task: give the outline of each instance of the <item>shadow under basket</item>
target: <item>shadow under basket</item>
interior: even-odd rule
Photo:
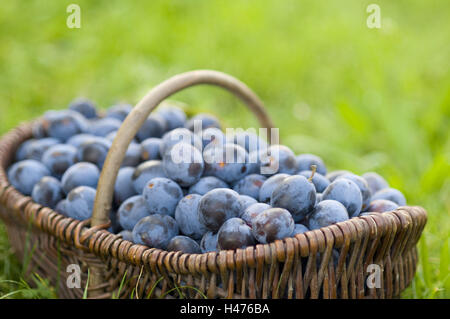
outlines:
[[[179,252],[170,252],[131,243],[106,230],[106,225],[91,225],[92,220],[82,221],[74,220],[33,202],[31,198],[20,193],[9,183],[6,172],[8,166],[12,163],[17,147],[24,141],[32,137],[32,123],[25,123],[9,132],[0,139],[0,217],[4,221],[12,248],[19,259],[27,265],[27,276],[37,273],[52,284],[60,298],[82,298],[85,291],[93,298],[259,298],[312,298],[335,299],[360,298],[397,298],[410,283],[415,273],[418,259],[416,246],[427,220],[426,211],[420,207],[403,206],[392,212],[371,214],[267,244],[262,244],[233,251],[223,251],[200,254],[183,254]],[[81,282],[77,288],[74,272],[79,266]],[[88,275],[97,277],[96,281],[90,281],[87,290]]]

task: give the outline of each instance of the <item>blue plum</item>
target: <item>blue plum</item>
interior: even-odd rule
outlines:
[[[203,113],[199,113],[191,118],[185,123],[185,127],[190,130],[192,131],[196,131],[196,129],[202,129],[203,130],[209,128],[209,127],[213,127],[221,129],[221,126],[219,120],[214,116],[210,114]],[[197,128],[195,126],[197,123]]]
[[[212,176],[207,176],[200,178],[198,182],[191,186],[190,187],[188,191],[189,194],[196,194],[203,195],[210,191],[210,190],[218,188],[228,188],[228,184],[216,177]]]
[[[244,248],[251,245],[255,245],[255,239],[252,233],[252,229],[247,225],[245,221],[239,218],[234,217],[225,221],[218,231],[218,248],[224,250],[234,250],[240,248]]]
[[[216,147],[208,148],[203,152],[203,156],[205,163],[205,176],[214,176],[228,183],[232,183],[241,179],[248,174],[247,167],[248,154],[243,147],[233,144],[227,143]]]
[[[175,213],[176,206],[183,196],[182,190],[178,184],[172,180],[166,178],[158,177],[150,180],[146,185],[143,190],[143,196],[146,201],[151,214],[161,214],[168,215],[173,217]]]
[[[67,199],[63,199],[59,201],[53,210],[65,216],[68,216],[67,209]]]
[[[106,117],[116,119],[122,122],[123,122],[128,115],[132,110],[132,108],[133,108],[131,104],[123,103],[118,103],[109,107],[106,113]]]
[[[271,206],[287,209],[292,215],[295,221],[299,222],[305,219],[311,212],[315,205],[316,199],[316,194],[314,185],[303,176],[299,175],[295,175],[286,178],[273,190],[270,202]]]
[[[172,105],[166,105],[168,106],[163,106],[158,109],[157,114],[161,116],[166,121],[167,125],[167,130],[172,130],[177,128],[184,127],[186,120],[186,115],[184,111],[180,108],[176,106]]]
[[[98,117],[97,116],[97,110],[95,104],[90,100],[86,98],[77,98],[73,100],[72,100],[69,105],[69,109],[77,112],[81,114],[86,118],[89,119]]]
[[[108,152],[111,146],[111,142],[105,138],[99,137],[87,141],[80,145],[77,151],[77,159],[82,162],[88,162],[92,163],[96,165],[101,169],[102,168]]]
[[[88,141],[96,138],[96,136],[91,134],[86,133],[82,133],[73,136],[66,141],[66,144],[71,145],[77,148],[83,144],[84,143]]]
[[[64,142],[74,135],[87,132],[88,127],[88,123],[85,117],[79,113],[75,111],[69,110],[60,110],[58,111],[47,111],[44,115],[42,121],[42,125],[45,131],[47,136],[59,139]]]
[[[253,219],[262,212],[273,207],[265,203],[254,203],[245,209],[243,213],[241,214],[240,218],[244,220],[250,227],[253,223]]]
[[[150,247],[162,249],[166,249],[168,244],[172,238],[179,234],[179,229],[175,219],[167,215],[154,214],[149,216],[145,217],[138,222],[133,229],[132,233],[133,237],[133,242],[137,244],[146,245]]]
[[[162,158],[161,155],[160,150],[162,142],[162,138],[148,138],[141,142],[141,159],[145,161],[150,160],[157,160]]]
[[[315,155],[311,154],[301,154],[296,157],[299,172],[300,171],[311,170],[311,165],[316,165],[317,169],[317,172],[324,176],[327,174],[327,170],[325,165],[322,159],[319,157]]]
[[[257,201],[255,198],[245,195],[239,195],[239,200],[241,203],[242,209],[240,214],[242,214],[245,209],[251,205],[252,205],[258,202]]]
[[[317,172],[315,172],[313,176],[311,170],[303,170],[305,171],[301,171],[297,174],[304,176],[308,179],[312,176],[312,182],[316,188],[316,192],[320,193],[323,192],[330,183],[330,182],[326,177],[321,174]]]
[[[170,151],[166,152],[163,157],[163,168],[166,175],[183,187],[188,187],[196,183],[202,176],[204,169],[204,164],[202,154],[200,151],[190,144],[181,142],[172,147]]]
[[[163,135],[160,150],[161,157],[175,145],[180,142],[189,143],[201,151],[202,143],[202,139],[187,129],[185,128],[177,128],[168,132]]]
[[[81,220],[85,220],[90,218],[92,214],[96,192],[94,188],[86,186],[78,186],[70,191],[68,194],[66,207],[68,216],[74,219]]]
[[[201,240],[200,245],[200,246],[202,253],[213,252],[218,251],[218,233],[214,233],[210,231],[206,232],[208,233],[205,233]]]
[[[264,182],[260,189],[259,194],[259,201],[265,203],[269,203],[272,195],[273,190],[286,178],[290,176],[289,174],[277,174],[270,177],[265,181]]]
[[[210,231],[217,232],[225,221],[231,218],[239,216],[242,210],[242,205],[239,198],[239,194],[231,189],[218,188],[210,191],[204,195],[199,202],[198,213],[200,222]]]
[[[267,175],[273,175],[277,173],[295,174],[298,170],[297,161],[295,155],[291,149],[286,146],[282,145],[271,145],[265,150],[260,151],[259,155],[260,165],[260,174]]]
[[[367,172],[362,175],[362,179],[363,177],[367,182],[369,186],[369,188],[372,194],[374,194],[380,190],[389,187],[389,185],[383,177],[378,174],[374,172]]]
[[[40,140],[35,140],[28,144],[25,150],[26,151],[25,158],[27,159],[31,159],[39,161],[41,161],[44,153],[47,150],[51,147],[55,145],[59,144],[62,142],[60,140],[56,138],[48,137],[49,138],[38,139]]]
[[[122,162],[121,167],[131,166],[134,167],[138,165],[141,161],[141,147],[139,144],[135,143],[131,143],[128,147],[124,158]]]
[[[350,171],[344,170],[337,170],[326,174],[325,176],[330,182],[330,183],[332,182],[340,176],[347,173],[352,174]]]
[[[42,162],[51,172],[54,176],[60,178],[69,167],[73,165],[77,162],[77,150],[74,146],[66,144],[56,144],[45,151],[42,157]]]
[[[32,197],[33,201],[41,205],[46,207],[55,208],[59,201],[63,200],[63,192],[61,184],[59,180],[53,177],[49,176],[44,176],[33,188],[32,193]]]
[[[200,239],[207,231],[206,227],[199,221],[198,210],[199,203],[202,196],[197,194],[189,194],[184,197],[179,201],[175,211],[175,219],[179,227],[181,233],[192,238],[196,239]]]
[[[291,237],[292,237],[298,234],[304,233],[310,230],[304,225],[302,224],[295,224],[294,229],[291,235]]]
[[[118,221],[122,228],[126,230],[132,230],[139,220],[145,217],[150,215],[150,212],[147,206],[147,202],[142,195],[135,195],[125,200],[120,206],[118,212]]]
[[[351,173],[347,173],[338,177],[336,180],[341,178],[345,178],[350,180],[354,182],[359,188],[361,192],[363,202],[362,206],[362,210],[366,210],[364,209],[369,205],[371,200],[372,194],[369,188],[367,181],[363,178],[357,175]]]
[[[27,140],[20,144],[15,154],[15,161],[21,161],[27,159],[27,155],[29,151],[28,149],[32,143],[33,143],[38,140],[34,139],[31,139]]]
[[[406,205],[406,199],[404,195],[398,190],[393,188],[385,188],[376,192],[372,197],[372,202],[373,200],[382,199],[389,200],[395,203],[400,206],[402,206]]]
[[[91,163],[85,162],[79,162],[68,168],[63,175],[61,180],[63,189],[66,194],[67,194],[73,189],[79,186],[88,186],[96,189],[100,173],[98,167]]]
[[[161,138],[166,131],[167,124],[164,118],[157,114],[150,114],[150,115],[139,129],[136,135],[137,139],[141,142],[148,138],[154,137]]]
[[[51,174],[49,170],[41,163],[35,160],[23,160],[12,165],[8,170],[8,179],[12,186],[16,188],[20,192],[25,195],[31,195],[33,189],[36,184],[45,176],[50,176]]]
[[[156,160],[152,160],[141,163],[137,166],[132,176],[134,190],[139,194],[141,194],[148,181],[154,178],[159,177],[167,177],[165,173],[163,168],[162,161]]]
[[[114,190],[114,201],[117,206],[119,206],[127,199],[137,194],[133,186],[133,182],[132,177],[134,173],[135,169],[134,167],[123,167],[119,169],[119,171],[116,180]]]
[[[392,201],[384,199],[376,199],[372,201],[371,201],[369,205],[366,210],[368,212],[376,212],[381,213],[385,212],[392,211],[398,208],[399,206],[398,204]]]
[[[267,179],[267,177],[257,174],[251,174],[246,176],[235,184],[233,188],[235,191],[242,195],[245,195],[250,196],[256,199],[260,198],[259,197],[260,188],[261,188],[263,184]]]
[[[350,218],[358,215],[362,208],[362,197],[361,192],[358,186],[352,181],[348,179],[344,178],[338,178],[329,185],[325,190],[322,197],[322,201],[327,200],[335,200],[343,204],[346,209]]]
[[[180,235],[173,237],[169,242],[166,249],[169,251],[181,251],[182,253],[193,254],[200,254],[201,250],[199,245],[196,241],[189,237]]]
[[[120,120],[113,118],[106,117],[106,118],[95,119],[90,121],[89,126],[89,133],[93,135],[101,137],[105,137],[112,132],[119,130],[120,127],[122,123]]]
[[[349,215],[344,205],[339,202],[335,200],[324,200],[317,204],[312,213],[309,217],[308,221],[309,225],[309,229],[313,230],[328,226],[336,223],[344,221],[349,219]]]
[[[291,236],[294,230],[295,224],[291,214],[286,209],[280,208],[270,208],[260,213],[253,218],[252,227],[252,231],[254,236],[259,242],[264,244],[273,242],[278,239],[282,239]]]
[[[121,239],[128,241],[133,242],[133,236],[132,231],[128,230],[123,230],[121,231],[120,231],[118,235],[119,235],[123,238]]]

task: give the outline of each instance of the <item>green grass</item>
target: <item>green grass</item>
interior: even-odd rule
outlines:
[[[330,169],[349,169],[357,173],[374,170],[386,177],[391,185],[405,192],[409,204],[423,206],[428,210],[429,220],[419,246],[420,262],[415,280],[402,297],[429,298],[449,298],[450,170],[450,86],[449,65],[450,57],[448,12],[450,5],[449,1],[375,1],[381,7],[382,29],[366,28],[366,8],[372,1],[319,1],[210,1],[96,1],[78,0],[82,13],[82,29],[69,29],[65,26],[67,1],[4,1],[0,7],[0,133],[4,133],[22,121],[31,119],[51,108],[64,108],[72,98],[82,95],[94,99],[102,108],[120,100],[136,102],[154,85],[176,73],[199,68],[217,69],[238,76],[259,94],[280,129],[282,140],[297,152],[312,152],[324,157]],[[174,98],[189,103],[191,111],[211,111],[223,119],[225,124],[232,127],[248,127],[257,125],[250,113],[232,97],[216,88],[200,87],[178,94]],[[5,240],[4,230],[0,227],[0,297],[18,288],[4,280],[20,281],[23,275]],[[21,292],[10,297],[29,297]]]

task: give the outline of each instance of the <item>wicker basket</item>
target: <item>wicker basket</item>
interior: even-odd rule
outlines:
[[[401,207],[392,212],[367,215],[265,245],[261,244],[244,249],[196,254],[182,254],[178,252],[170,252],[131,243],[105,230],[108,226],[108,211],[111,203],[115,178],[128,144],[148,114],[163,100],[179,90],[198,84],[212,84],[227,89],[243,100],[257,116],[263,126],[270,128],[272,124],[257,96],[241,82],[220,72],[201,70],[181,74],[162,83],[150,91],[127,117],[119,131],[108,154],[100,179],[92,219],[84,221],[73,220],[33,202],[30,197],[24,196],[11,186],[7,178],[6,169],[12,163],[16,149],[22,142],[32,137],[33,123],[26,123],[12,130],[0,139],[0,217],[4,220],[11,245],[20,260],[29,259],[27,271],[48,279],[56,288],[60,298],[82,298],[89,275],[88,296],[98,298],[110,298],[114,296],[129,298],[131,294],[136,298],[180,298],[301,298],[389,298],[398,297],[411,281],[414,275],[418,258],[416,246],[427,220],[426,211],[420,207]],[[71,263],[81,267],[81,288],[68,288],[67,279],[72,273],[66,270]],[[365,283],[371,273],[367,268],[371,263],[381,266],[381,287],[373,288]]]

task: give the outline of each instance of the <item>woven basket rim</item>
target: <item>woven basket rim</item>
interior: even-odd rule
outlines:
[[[259,263],[275,261],[282,262],[297,254],[302,257],[314,256],[318,254],[331,254],[333,249],[361,242],[367,245],[371,240],[399,232],[399,242],[393,245],[394,256],[401,256],[399,252],[416,244],[427,221],[427,212],[421,206],[402,206],[391,212],[375,213],[350,219],[346,221],[300,234],[267,244],[259,244],[241,249],[195,254],[186,254],[179,252],[172,252],[133,243],[105,230],[106,226],[88,228],[89,221],[81,221],[66,217],[49,208],[33,202],[31,197],[23,195],[8,182],[6,170],[12,160],[19,143],[32,137],[32,126],[34,122],[27,122],[13,129],[0,138],[0,204],[14,211],[20,218],[56,238],[101,258],[111,257],[136,266],[147,266],[153,271],[161,273],[192,274],[220,273],[224,269],[233,270],[247,265],[251,267]],[[385,247],[373,260],[381,259],[388,253]],[[338,268],[346,260],[339,260]],[[352,255],[352,260],[359,257]],[[322,263],[321,269],[327,265]]]

